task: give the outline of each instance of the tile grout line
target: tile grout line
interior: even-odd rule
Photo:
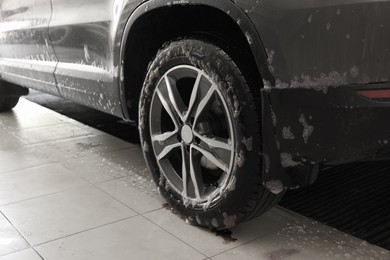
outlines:
[[[164,228],[160,226],[144,216],[145,215],[139,215],[143,218],[154,225],[155,226],[163,230],[180,241],[196,251],[207,258],[204,259],[210,258],[208,256],[203,253],[199,250],[194,247],[188,243],[184,241]]]
[[[77,185],[73,187],[67,188],[59,191],[53,192],[46,194],[37,196],[22,200],[16,201],[11,203],[3,204],[5,205],[0,205],[0,211],[4,208],[10,206],[14,204],[16,204],[32,200],[40,198],[57,194],[65,192],[69,192],[70,190],[77,189],[83,186],[93,186],[89,183],[85,183],[83,184]]]
[[[32,251],[33,249],[35,253],[43,260],[44,260],[44,257],[34,248],[36,247],[32,247]]]
[[[5,172],[0,172],[0,177],[1,175],[10,174],[17,174],[17,172],[26,171],[24,170],[30,169],[34,169],[42,166],[46,166],[60,164],[60,162],[56,161],[45,161],[38,165],[33,165],[28,167],[15,170],[13,170]]]
[[[135,215],[123,218],[94,227],[79,231],[65,236],[59,237],[55,239],[50,240],[34,245],[30,242],[14,224],[8,218],[2,210],[1,208],[5,207],[6,206],[1,206],[0,208],[0,212],[11,225],[23,238],[34,251],[36,251],[39,256],[43,259],[44,259],[36,249],[35,247],[62,239],[69,237],[86,232],[92,230],[113,224],[125,220],[130,219],[134,217],[141,216],[137,211],[133,210],[136,214]],[[23,201],[27,201],[29,200],[47,196],[63,192],[66,192],[73,189],[79,188],[84,185],[80,185],[80,186],[75,187],[61,191],[33,198],[28,199]],[[87,183],[85,186],[92,186],[96,188],[95,185]],[[121,204],[127,208],[131,209],[132,210],[131,208],[118,201]],[[10,254],[18,252],[23,250],[18,250],[20,251],[11,252]],[[101,190],[103,192],[108,195],[107,193]],[[6,255],[1,255],[4,256],[9,254],[4,254]],[[12,204],[8,204],[8,205],[12,205],[13,203]],[[23,249],[24,250],[28,248]],[[14,202],[17,203],[19,202]]]
[[[214,257],[227,252],[234,249],[242,246],[254,241],[258,239],[264,238],[266,236],[270,235],[283,229],[285,226],[282,228],[276,231],[274,231],[264,234],[260,236],[247,241],[246,242],[226,250],[222,252],[212,256],[208,256],[203,253],[178,237],[149,219],[144,215],[163,209],[163,207],[152,210],[147,212],[141,213],[135,210],[123,203],[118,200],[110,194],[103,190],[99,187],[94,184],[93,183],[94,186],[109,196],[123,205],[139,214],[139,216],[141,216],[145,219],[152,223],[156,226],[162,229],[179,240],[192,248],[203,255],[206,256],[206,259]],[[122,177],[125,178],[127,177]]]
[[[142,214],[136,210],[133,209],[127,205],[123,203],[116,198],[112,195],[107,192],[94,184],[92,184],[95,188],[99,190],[111,198],[127,208],[133,211],[139,216],[143,215]]]
[[[118,152],[124,150],[131,149],[129,150],[138,149],[135,147],[129,147],[127,148],[123,148],[115,149],[111,151],[108,151],[98,152],[94,154],[93,153],[84,155],[81,156],[76,158],[70,157],[63,160],[52,159],[48,158],[41,162],[45,164],[40,164],[29,166],[22,168],[8,171],[4,171],[4,172],[0,171],[0,175],[10,173],[14,173],[14,172],[26,170],[30,168],[34,168],[38,167],[42,165],[59,164],[60,164],[69,170],[72,170],[61,164],[62,163],[60,162],[65,162],[69,160],[76,159],[82,159],[92,155],[96,155],[96,154],[100,155],[104,153]],[[0,152],[10,152],[10,153],[18,149],[25,149],[29,148],[34,149],[38,146],[45,144],[46,143],[40,143],[42,144],[32,145],[28,145],[23,147],[19,147],[15,149],[11,149],[5,150]],[[48,145],[55,143],[56,142],[47,142],[47,146]],[[42,154],[44,153],[37,151],[43,155],[45,154]],[[106,180],[109,181],[111,180]],[[98,182],[101,183],[103,182]]]
[[[116,178],[117,177],[115,177],[111,179],[95,182],[92,182],[86,178],[73,171],[73,169],[69,168],[70,167],[61,163],[67,162],[71,160],[75,160],[78,159],[83,160],[81,159],[86,159],[86,157],[97,155],[101,155],[104,153],[112,153],[119,152],[123,150],[131,149],[131,150],[136,148],[120,148],[119,150],[115,150],[107,152],[103,152],[94,154],[90,154],[83,156],[75,158],[68,158],[64,160],[61,160],[57,161],[59,164],[68,170],[73,172],[75,174],[89,183],[93,185],[98,184],[100,184],[108,182],[115,180],[118,180],[123,178],[130,177],[130,175],[121,176]],[[122,167],[122,165],[114,162],[115,165],[114,166]]]
[[[39,130],[45,128],[50,128],[55,126],[70,125],[75,126],[75,125],[68,122],[64,122],[65,121],[59,120],[62,121],[60,124],[60,122],[47,125],[37,126],[23,127],[15,131],[10,132],[9,130],[6,130],[8,133],[13,134],[16,136],[15,133],[24,131],[35,130]],[[10,129],[12,128],[7,128]]]
[[[59,142],[67,141],[78,138],[79,137],[86,137],[97,136],[97,135],[90,133],[85,134],[76,136],[65,137],[63,138],[58,138],[51,140],[52,139],[40,141],[38,142],[30,143],[26,141],[22,139],[25,142],[27,142],[28,145],[34,147],[32,146],[37,146],[50,143],[54,143],[58,141]]]
[[[125,176],[115,179],[104,181],[96,183],[91,183],[91,184],[104,193],[110,197],[123,205],[128,208],[132,210],[138,214],[138,215],[142,216],[149,213],[156,211],[157,211],[163,208],[163,206],[162,206],[158,208],[147,211],[142,213],[132,208],[119,200],[115,197],[109,193],[105,191],[105,190],[98,186],[97,185],[106,183],[112,181],[117,181],[123,179],[131,177],[129,176]],[[157,195],[161,196],[160,194]]]
[[[3,172],[0,171],[0,177],[1,175],[10,174],[17,174],[16,172],[20,171],[24,171],[31,168],[36,168],[41,166],[45,166],[58,163],[59,162],[55,161],[48,160],[46,161],[41,162],[41,164],[34,165],[19,169]]]
[[[94,227],[89,228],[70,234],[60,237],[53,239],[40,243],[33,245],[34,248],[46,244],[57,241],[63,239],[67,238],[80,234],[90,231],[107,226],[120,222],[126,220],[140,216],[141,215],[133,215],[135,216],[130,216],[126,217],[113,221],[107,223]]]
[[[134,150],[138,148],[139,147],[122,147],[124,148],[120,148],[108,151],[102,151],[79,156],[77,157],[69,157],[62,159],[57,160],[57,159],[52,161],[61,162],[67,161],[73,159],[81,159],[89,156],[96,155],[100,155],[106,153],[111,153],[129,149],[130,150]],[[28,146],[28,148],[32,148],[35,149],[40,147],[38,146],[41,146],[45,144],[50,145],[66,141],[66,140],[70,141],[71,140],[84,139],[82,138],[69,138],[71,139],[62,140],[59,142],[52,142],[52,141],[44,143],[36,144]],[[110,146],[108,145],[103,145],[103,146],[108,148]],[[44,154],[41,152],[40,152],[40,153]],[[90,137],[92,136],[87,136]],[[99,136],[94,136],[97,137]]]
[[[20,138],[20,137],[15,134],[15,132],[11,132],[7,130],[7,128],[2,129],[8,134],[15,138],[24,144],[21,147],[24,147],[28,145],[28,143],[24,140]],[[7,148],[5,151],[8,150]],[[15,147],[18,148],[19,148],[19,147]]]
[[[33,248],[32,242],[31,244],[30,242],[16,226],[14,226],[14,225],[1,209],[0,210],[0,214],[3,215],[3,216],[10,224],[16,231],[27,243],[30,247],[31,248]],[[0,257],[15,253],[20,251],[28,249],[29,248],[24,248],[24,249],[9,253],[10,254],[0,255]]]
[[[149,219],[144,216],[145,215],[151,212],[154,212],[163,209],[163,207],[158,208],[147,212],[141,213],[133,209],[120,201],[99,187],[94,184],[93,184],[94,186],[109,196],[123,205],[137,213],[138,215],[146,220],[150,223],[159,228],[163,230],[180,241],[196,251],[202,255],[206,257],[204,260],[209,258],[209,257],[197,249],[193,247],[193,246],[182,240],[178,237],[173,234],[164,228],[158,225]],[[125,178],[127,177],[122,177]]]

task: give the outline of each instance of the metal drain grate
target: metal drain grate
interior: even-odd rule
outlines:
[[[322,170],[320,174],[319,178],[315,184],[307,188],[288,192],[279,204],[284,207],[300,214],[318,221],[379,246],[390,250],[390,162],[366,162],[364,163],[353,163]]]

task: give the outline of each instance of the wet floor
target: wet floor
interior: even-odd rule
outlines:
[[[0,225],[0,259],[159,259],[336,259],[390,259],[390,252],[359,239],[279,207],[261,216],[239,226],[224,234],[219,234],[209,230],[189,225],[178,216],[167,210],[148,173],[138,144],[128,142],[22,99],[20,104],[11,112],[0,115]]]
[[[314,219],[374,244],[390,250],[390,222],[388,218],[390,214],[390,175],[390,162],[370,162],[366,163],[353,163],[322,170],[319,179],[313,186],[303,189],[288,192],[279,205],[310,218]],[[137,127],[127,125],[117,118],[57,97],[33,90],[28,99],[53,110],[105,132],[132,143],[139,142]]]

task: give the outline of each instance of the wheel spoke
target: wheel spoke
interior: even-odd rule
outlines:
[[[231,143],[227,140],[225,140],[218,138],[212,138],[204,136],[194,131],[194,135],[197,137],[208,146],[211,148],[217,148],[230,151],[231,152],[233,148]]]
[[[176,115],[178,115],[182,122],[183,120],[184,122],[184,117],[183,115],[185,110],[185,106],[177,89],[175,85],[172,85],[168,76],[164,76],[164,81],[165,79],[166,86],[168,93],[169,99],[174,109],[175,109]]]
[[[163,159],[168,155],[175,149],[181,146],[182,145],[178,142],[170,145],[165,146],[162,150],[157,156],[157,160],[159,160],[159,161]]]
[[[201,79],[202,77],[202,75],[199,71],[191,93],[188,109],[184,118],[185,123],[186,122],[191,114],[196,102]]]
[[[188,166],[189,160],[189,156],[186,150],[184,145],[181,146],[182,156],[182,173],[183,191],[183,197],[188,197],[188,193],[187,189],[188,185],[188,171],[189,167]]]
[[[205,149],[197,145],[194,145],[193,143],[192,147],[197,150],[205,156],[205,157],[219,168],[225,172],[228,172],[229,168],[228,165],[227,165],[212,152]]]
[[[200,199],[202,194],[202,191],[204,186],[201,175],[199,164],[196,163],[197,159],[193,154],[192,148],[190,148],[189,154],[186,150],[186,148],[183,144],[181,148],[182,152],[182,173],[183,191],[182,196],[188,197],[192,195],[188,193],[191,191],[195,196],[195,198]],[[189,191],[190,187],[194,189]],[[189,185],[192,184],[192,186]]]
[[[179,120],[180,116],[175,114],[177,113],[170,107],[172,106],[170,102],[158,88],[156,91],[161,102],[164,108],[171,118],[177,130],[179,127]]]
[[[215,91],[216,91],[216,86],[214,85],[212,85],[210,89],[208,91],[206,95],[202,98],[197,107],[194,119],[194,126],[195,126],[199,118],[200,114],[204,111],[208,104],[210,100],[213,96]]]
[[[176,130],[172,132],[167,132],[165,133],[152,135],[152,141],[157,155],[157,159],[159,160],[163,159],[173,150],[181,145],[182,144],[178,141],[177,134],[178,130]]]
[[[176,135],[178,132],[176,129],[175,131],[163,133],[161,134],[157,134],[152,136],[152,141],[155,142],[164,143],[166,142]]]
[[[202,192],[204,186],[203,181],[201,175],[199,164],[198,163],[198,167],[196,167],[195,162],[198,159],[194,157],[193,150],[193,145],[190,149],[190,170],[191,180],[193,184],[196,198],[199,199],[201,198]]]

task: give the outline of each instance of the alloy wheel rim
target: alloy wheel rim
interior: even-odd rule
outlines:
[[[221,194],[226,187],[231,175],[233,164],[235,144],[232,122],[226,102],[216,84],[202,71],[192,66],[186,65],[179,65],[167,71],[158,83],[151,102],[150,114],[150,133],[153,150],[159,167],[161,175],[176,192],[181,195],[185,204],[198,204],[204,202],[209,204]]]

